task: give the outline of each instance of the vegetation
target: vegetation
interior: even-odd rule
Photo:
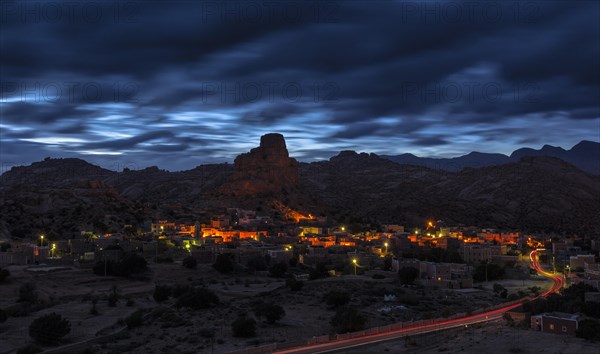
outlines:
[[[165,301],[170,297],[171,293],[171,289],[169,286],[165,285],[156,285],[155,288],[153,295],[154,300],[159,303]]]
[[[273,277],[277,277],[278,278],[282,277],[286,274],[288,267],[287,263],[283,261],[281,261],[274,264],[274,265],[269,268],[269,272]]]
[[[183,266],[189,269],[193,269],[196,268],[197,264],[197,260],[193,257],[191,256],[187,256],[189,257],[184,258],[182,262]]]
[[[4,310],[0,309],[0,323],[1,323],[5,322],[8,318],[8,314]]]
[[[414,284],[414,280],[415,281],[419,274],[419,270],[413,267],[404,267],[398,270],[398,276],[401,284]]]
[[[491,263],[485,264],[487,263],[482,263],[476,267],[473,274],[473,278],[475,282],[480,282],[497,280],[502,278],[505,272],[504,268],[496,264]]]
[[[38,296],[35,285],[32,283],[26,283],[22,285],[21,285],[19,289],[19,293],[18,302],[22,302],[30,304],[34,304],[37,303]]]
[[[328,277],[329,275],[326,264],[322,263],[318,263],[315,268],[311,270],[309,275],[309,279],[312,280]]]
[[[562,290],[560,294],[551,294],[546,298],[539,298],[534,301],[523,304],[525,311],[530,312],[535,315],[545,312],[558,312],[575,313],[580,312],[588,316],[595,318],[600,318],[600,304],[595,302],[585,302],[585,292],[596,292],[598,291],[589,285],[581,284],[574,284],[567,288]]]
[[[251,258],[247,261],[247,266],[249,271],[251,272],[258,271],[263,271],[267,270],[268,266],[267,262],[265,258],[265,257],[260,256],[256,256]]]
[[[230,273],[234,271],[234,262],[231,255],[229,254],[219,254],[216,259],[215,263],[213,265],[214,268],[218,271],[222,273]]]
[[[4,282],[10,275],[10,271],[6,269],[1,269],[0,267],[0,283]]]
[[[589,340],[600,340],[600,322],[590,319],[583,319],[579,324],[576,334],[577,337],[582,338]]]
[[[279,305],[271,303],[261,302],[255,308],[255,315],[258,317],[264,317],[267,322],[271,324],[275,323],[281,319],[285,316],[285,310]]]
[[[58,314],[52,313],[40,317],[34,320],[29,327],[29,335],[39,343],[44,344],[57,344],[65,336],[70,333],[71,327],[70,322]]]
[[[141,310],[137,310],[130,315],[125,319],[125,323],[129,329],[141,326],[143,325],[143,313]]]
[[[351,298],[350,294],[347,292],[339,290],[332,290],[325,294],[324,299],[327,304],[328,305],[336,308],[339,307],[343,306],[350,302]]]
[[[291,291],[297,291],[301,290],[304,285],[304,282],[296,279],[297,278],[291,277],[287,279],[286,280],[286,286],[290,288]]]
[[[256,335],[256,321],[252,318],[242,316],[233,321],[231,325],[234,338],[235,337],[252,337]]]
[[[141,273],[147,270],[147,262],[143,257],[134,253],[125,253],[119,261],[100,261],[96,263],[93,269],[94,273],[98,275],[104,275],[130,277],[132,274]]]
[[[352,307],[342,307],[337,310],[330,323],[336,329],[338,333],[342,333],[353,332],[358,331],[364,329],[367,322],[367,318],[362,315],[359,312],[356,308]]]
[[[185,307],[195,309],[201,309],[208,308],[219,303],[220,301],[217,295],[212,291],[208,289],[204,288],[191,288],[180,296],[175,304],[177,308]]]
[[[33,344],[29,344],[29,345],[19,348],[16,353],[19,354],[35,354],[39,353],[43,351],[43,349],[38,346]]]

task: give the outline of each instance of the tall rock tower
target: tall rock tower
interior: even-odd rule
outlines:
[[[280,134],[272,133],[261,136],[260,146],[238,156],[234,162],[234,173],[228,182],[221,187],[221,191],[225,193],[231,193],[238,196],[249,195],[256,195],[274,192],[279,192],[283,190],[297,185],[299,181],[299,169],[298,162],[294,159],[289,157],[284,137]]]

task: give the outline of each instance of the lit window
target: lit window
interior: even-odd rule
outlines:
[[[554,330],[554,324],[550,324],[549,327],[550,330]]]

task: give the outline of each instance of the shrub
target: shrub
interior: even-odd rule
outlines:
[[[256,322],[254,319],[246,317],[240,317],[231,323],[232,328],[232,332],[234,337],[252,337],[256,335]]]
[[[70,332],[71,328],[69,321],[60,315],[55,313],[51,313],[40,317],[34,320],[29,327],[29,335],[38,342],[44,344],[53,344],[57,343]]]
[[[288,267],[287,263],[283,261],[281,261],[274,264],[274,265],[269,268],[269,273],[274,277],[282,277],[286,274]]]
[[[357,309],[353,307],[344,307],[337,310],[335,315],[332,318],[330,324],[340,333],[355,332],[364,329],[367,319],[359,313]]]
[[[222,273],[229,273],[233,272],[234,268],[234,262],[231,255],[229,254],[219,254],[216,259],[215,263],[213,265],[214,268],[218,271]]]
[[[19,354],[35,354],[39,353],[43,351],[43,349],[33,344],[30,344],[26,346],[18,349],[16,353]]]
[[[212,291],[208,289],[204,288],[195,288],[191,289],[179,297],[176,303],[176,308],[186,307],[194,309],[202,309],[207,308],[220,302],[218,296]]]
[[[141,326],[143,325],[143,314],[141,310],[137,310],[130,315],[125,319],[125,323],[129,329]]]
[[[286,280],[286,286],[290,288],[291,291],[297,291],[301,290],[304,285],[304,282],[296,279],[292,277],[291,277]]]
[[[189,268],[187,269],[192,269],[196,268],[197,264],[197,260],[193,257],[191,256],[187,256],[189,257],[184,258],[182,263],[184,267]]]
[[[255,313],[257,317],[264,317],[268,323],[272,324],[278,321],[285,316],[285,310],[279,305],[271,303],[264,303],[264,302],[255,307]]]
[[[583,319],[579,324],[576,334],[577,337],[586,339],[591,340],[600,340],[600,323],[594,320],[588,319]]]
[[[332,290],[325,294],[324,299],[327,304],[328,305],[334,307],[339,307],[345,305],[349,302],[351,298],[350,294],[344,291],[338,290]]]
[[[171,294],[171,289],[169,286],[165,285],[156,285],[153,295],[154,300],[159,303],[167,300]]]
[[[94,273],[98,275],[103,275],[105,274],[113,276],[120,276],[127,277],[133,274],[141,273],[147,270],[147,262],[143,257],[132,252],[130,253],[125,253],[119,261],[100,261],[95,264],[93,268]]]
[[[10,275],[10,274],[9,270],[5,269],[0,269],[0,283],[1,283],[7,279]]]
[[[35,285],[32,283],[24,283],[19,289],[19,293],[18,302],[25,302],[31,304],[35,304],[37,301],[38,296]]]
[[[372,279],[385,279],[385,275],[377,273],[378,274],[373,274],[372,277]]]
[[[401,284],[413,284],[415,280],[418,276],[419,274],[419,270],[413,267],[404,267],[400,269],[399,268],[398,274]]]
[[[250,258],[247,263],[247,266],[249,271],[266,271],[268,266],[265,257],[260,256],[257,256]]]

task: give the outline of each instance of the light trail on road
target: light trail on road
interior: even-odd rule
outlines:
[[[393,340],[412,335],[416,335],[450,329],[460,327],[466,327],[473,324],[495,320],[501,318],[505,312],[520,306],[524,303],[536,300],[540,297],[545,297],[560,290],[563,284],[563,278],[543,270],[539,264],[537,255],[539,250],[534,250],[529,255],[531,263],[534,268],[539,273],[553,280],[554,284],[548,291],[534,298],[511,305],[474,315],[422,325],[403,328],[387,332],[374,334],[353,338],[287,349],[274,352],[284,354],[293,353],[298,354],[321,353],[334,352],[376,343]]]

